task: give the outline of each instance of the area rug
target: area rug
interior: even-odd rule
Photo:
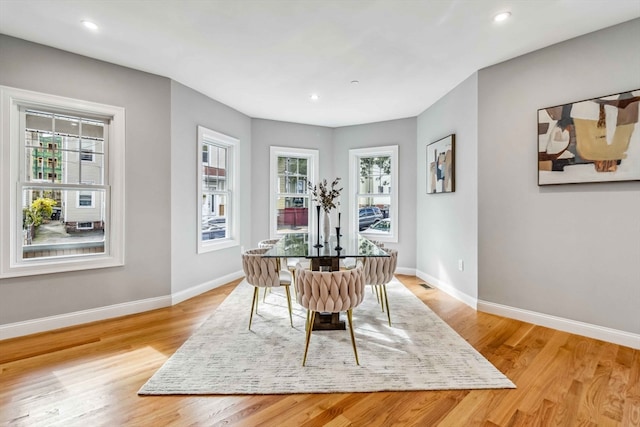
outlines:
[[[305,310],[294,301],[294,328],[290,326],[284,289],[276,289],[267,295],[265,302],[261,291],[258,315],[254,315],[251,332],[248,325],[253,287],[243,281],[236,288],[198,329],[139,390],[140,395],[209,394],[276,394],[464,389],[514,388],[514,384],[471,346],[402,284],[394,279],[387,287],[393,326],[388,325],[386,314],[382,312],[375,296],[368,287],[363,303],[352,311],[360,366],[356,365],[348,330],[338,331],[313,331],[306,366],[301,366],[305,340]]]

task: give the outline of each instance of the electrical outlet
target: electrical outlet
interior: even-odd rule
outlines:
[[[241,249],[241,253],[244,253],[245,251],[244,246],[241,246],[240,251]]]
[[[462,259],[459,259],[458,262],[458,267],[459,271],[463,271],[464,269],[464,263]]]

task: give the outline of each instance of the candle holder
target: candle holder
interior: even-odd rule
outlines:
[[[334,228],[336,228],[336,233],[337,245],[334,249],[337,251],[339,251],[343,249],[340,245],[340,236],[341,236],[340,232],[340,228],[339,226]]]
[[[320,243],[320,231],[319,233],[320,225],[320,205],[318,205],[316,206],[317,210],[317,242],[314,246],[314,248],[320,248],[324,246]]]

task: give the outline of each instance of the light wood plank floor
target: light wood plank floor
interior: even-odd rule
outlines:
[[[211,426],[215,425],[272,426],[381,426],[404,425],[429,426],[640,426],[640,351],[625,347],[477,312],[440,291],[421,287],[418,279],[411,276],[398,276],[403,283],[518,386],[516,390],[480,390],[299,395],[229,396],[137,396],[136,391],[196,329],[234,288],[238,280],[172,307],[126,317],[0,342],[0,425],[49,426]]]

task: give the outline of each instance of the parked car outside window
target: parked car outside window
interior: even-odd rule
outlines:
[[[391,230],[391,224],[390,219],[386,218],[379,221],[367,228],[364,232],[370,234],[389,234]]]
[[[367,228],[371,225],[383,219],[383,215],[381,211],[378,207],[372,206],[368,206],[359,209],[359,232]]]

